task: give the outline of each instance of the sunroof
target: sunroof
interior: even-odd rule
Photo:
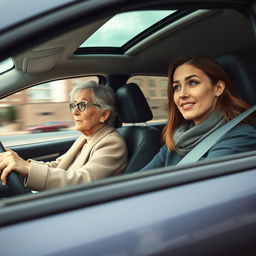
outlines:
[[[11,58],[8,58],[0,62],[0,74],[1,74],[13,68],[14,66],[14,64]]]
[[[157,10],[151,11],[138,11],[122,13],[114,16],[102,26],[83,43],[79,48],[88,47],[121,47],[130,40],[148,28],[176,11],[172,10]]]

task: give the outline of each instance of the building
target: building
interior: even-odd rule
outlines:
[[[15,112],[15,121],[17,130],[25,130],[30,127],[51,121],[61,121],[73,123],[72,115],[69,110],[69,96],[70,92],[75,85],[84,81],[93,79],[98,81],[98,77],[80,77],[69,79],[61,80],[50,82],[33,87],[14,94],[0,101],[0,122],[2,126],[14,121],[10,114],[8,115],[11,109]],[[166,95],[167,85],[167,78],[163,77],[136,76],[129,79],[128,83],[133,82],[138,84],[146,97],[152,110],[153,114],[155,120],[159,120],[166,119],[167,113],[167,99]]]

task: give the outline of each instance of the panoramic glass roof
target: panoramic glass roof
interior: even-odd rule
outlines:
[[[1,62],[0,63],[0,74],[5,72],[13,68],[14,66],[14,64],[11,58],[9,58]]]
[[[148,28],[176,11],[172,10],[155,10],[151,11],[138,11],[122,13],[114,16],[102,26],[83,43],[79,48],[88,47],[121,47],[130,40]]]

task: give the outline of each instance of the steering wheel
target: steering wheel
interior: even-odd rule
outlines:
[[[9,196],[12,195],[19,195],[29,193],[31,193],[31,191],[24,186],[23,180],[21,176],[17,173],[15,172],[11,172],[7,177],[7,185],[8,189],[6,188],[1,184],[1,189],[5,195],[8,194]],[[5,152],[5,148],[3,146],[1,142],[0,143],[0,152]],[[10,191],[7,191],[8,190]]]

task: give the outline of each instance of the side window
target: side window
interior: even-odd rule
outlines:
[[[167,120],[167,113],[168,113],[167,109],[168,105],[167,100],[167,87],[168,79],[167,77],[149,76],[135,76],[130,78],[127,82],[128,83],[135,83],[140,87],[148,102],[153,114],[153,120],[150,122],[163,122]]]
[[[69,94],[73,87],[77,84],[87,80],[94,80],[98,82],[98,77],[94,77],[82,77],[62,80],[54,81],[38,85],[19,92],[0,100],[0,133],[1,139],[5,146],[12,146],[22,144],[26,144],[26,141],[29,137],[29,143],[38,142],[51,139],[56,139],[58,136],[57,131],[70,131],[74,130],[72,116],[69,110]],[[34,133],[41,133],[44,132],[56,132],[48,136],[30,136]]]

